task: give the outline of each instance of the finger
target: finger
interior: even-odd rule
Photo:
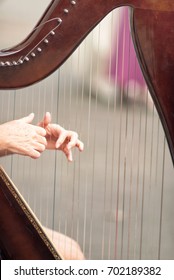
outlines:
[[[42,154],[38,151],[33,149],[30,153],[29,156],[34,159],[36,159],[40,157],[41,155]]]
[[[25,117],[20,119],[20,120],[26,122],[24,123],[28,123],[28,124],[32,122],[34,118],[34,113],[33,113],[29,114],[29,115]]]
[[[33,148],[31,148],[29,149],[21,150],[21,153],[19,154],[26,156],[28,156],[34,159],[36,159],[40,157],[41,154],[42,153],[37,150]]]
[[[78,139],[78,134],[76,132],[72,132],[71,137],[70,135],[70,140],[67,146],[68,149],[72,149],[70,148],[75,147]]]
[[[37,152],[42,153],[45,149],[46,148],[45,145],[37,142],[36,141],[33,145],[34,150],[39,151]]]
[[[47,111],[44,117],[44,126],[47,126],[50,122],[51,124],[51,114],[48,112]]]
[[[82,141],[78,140],[77,139],[76,147],[81,151],[85,150],[84,149],[84,143]]]
[[[58,149],[65,141],[68,136],[68,133],[65,129],[60,135],[57,141],[56,142],[56,148]]]
[[[35,126],[35,129],[36,133],[42,136],[46,136],[46,131],[43,127],[37,126]]]
[[[65,147],[63,151],[66,156],[68,160],[68,161],[72,162],[73,161],[72,152],[72,151],[66,148]]]
[[[73,160],[72,153],[70,149],[67,155],[67,157],[68,161],[72,162]]]
[[[48,112],[47,111],[42,121],[38,123],[38,126],[45,127],[50,123],[51,123],[51,114]]]
[[[47,141],[46,138],[40,135],[36,135],[35,137],[35,141],[37,141],[39,143],[44,145],[45,147],[47,145]]]

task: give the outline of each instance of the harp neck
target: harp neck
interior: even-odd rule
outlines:
[[[59,67],[81,42],[86,36],[104,16],[106,16],[110,11],[119,6],[128,5],[134,8],[147,9],[154,9],[162,11],[174,10],[174,3],[168,0],[155,0],[146,0],[142,1],[136,0],[110,0],[106,1],[102,0],[95,1],[91,0],[73,0],[69,1],[65,0],[53,0],[48,7],[40,20],[33,30],[25,40],[13,48],[0,51],[0,89],[6,89],[19,88],[27,86],[41,80],[46,77]],[[80,25],[78,20],[83,18]]]

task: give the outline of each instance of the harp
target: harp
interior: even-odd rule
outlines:
[[[174,65],[173,21],[174,5],[171,1],[155,1],[149,0],[139,1],[135,0],[95,1],[80,1],[54,0],[50,4],[40,20],[31,33],[23,42],[11,49],[2,50],[0,54],[0,89],[9,90],[23,88],[43,79],[56,70],[70,55],[95,26],[109,13],[116,8],[126,5],[130,7],[131,15],[131,24],[132,34],[137,54],[142,70],[160,117],[170,149],[172,160],[174,159],[173,100],[173,89],[174,83],[172,77]],[[146,234],[143,222],[145,218],[145,207],[150,202],[145,200],[145,178],[143,174],[142,189],[137,188],[135,202],[138,210],[134,210],[134,220],[130,213],[133,209],[132,187],[133,161],[131,167],[129,177],[129,198],[126,197],[126,183],[127,163],[125,159],[126,147],[123,153],[123,175],[119,168],[114,172],[114,166],[119,166],[122,155],[120,150],[115,161],[114,144],[112,153],[106,146],[105,170],[104,185],[102,189],[102,198],[104,202],[103,213],[105,220],[102,226],[102,258],[105,250],[108,256],[122,258],[131,256],[131,220],[137,225],[134,229],[134,242],[139,244],[133,250],[136,257],[141,258],[147,257],[143,250],[146,245]],[[91,233],[94,229],[92,214],[94,205],[93,198],[98,194],[94,188],[95,174],[90,181],[86,172],[82,182],[79,177],[77,189],[75,189],[76,176],[73,177],[72,197],[78,204],[71,204],[69,211],[72,213],[71,220],[75,220],[76,230],[73,225],[70,231],[73,235],[75,231],[78,240],[82,239],[79,235],[79,224],[83,223],[83,236],[87,235],[85,229],[87,225],[81,219],[78,213],[84,210],[78,200],[83,200],[79,185],[83,183],[87,195],[91,197],[90,208],[85,205],[84,218],[88,210],[90,218],[89,229],[89,249],[87,254],[90,258],[95,247],[92,242],[92,237]],[[155,176],[158,185],[158,177],[162,177],[161,195],[159,199],[157,218],[159,220],[156,245],[158,248],[154,258],[161,258],[161,249],[163,206],[163,175]],[[116,208],[110,210],[109,214],[105,211],[108,207],[106,182],[109,175],[110,197],[110,204]],[[9,95],[9,102],[16,104],[18,92],[12,94],[7,90],[4,94]],[[145,164],[147,160],[146,155],[146,147],[142,158],[138,157],[138,161],[144,161],[144,172],[146,172]],[[126,207],[126,201],[129,205],[128,224],[125,223]],[[93,147],[95,153],[98,139],[94,132]],[[164,175],[165,152],[161,160],[162,164],[161,169]],[[10,171],[13,178],[17,172],[12,158],[13,170]],[[147,123],[144,136],[147,142],[148,135]],[[167,42],[160,39],[160,34],[165,34]],[[121,132],[124,119],[120,118],[120,132]],[[110,254],[114,238],[114,255]],[[135,179],[139,180],[141,173],[137,166],[138,174]],[[56,180],[56,176],[62,177],[56,170],[56,175],[50,176]],[[78,20],[83,15],[82,24],[78,25]],[[88,192],[88,183],[92,186],[90,195]],[[112,167],[109,171],[108,161],[112,161]],[[108,120],[106,132],[111,128]],[[121,135],[117,145],[121,145],[122,137]],[[92,109],[97,112],[95,101]],[[54,199],[58,194],[53,189]],[[116,204],[113,203],[113,196],[116,196]],[[68,221],[64,226],[68,232]],[[109,245],[107,249],[105,243],[106,238]],[[122,215],[121,228],[118,227]],[[57,165],[57,156],[53,157]],[[18,158],[16,166],[21,164]],[[115,190],[113,181],[117,181]],[[148,191],[154,194],[151,190],[151,183]],[[112,141],[116,140],[114,132]],[[75,99],[78,105],[78,94]],[[107,218],[109,221],[110,227],[107,226]],[[120,111],[122,114],[122,98]],[[118,117],[114,110],[114,118]],[[119,186],[123,186],[122,194]],[[73,104],[70,97],[69,105]],[[95,156],[92,164],[95,166]],[[23,171],[24,176],[29,175]],[[36,176],[41,176],[43,171]],[[19,100],[22,104],[22,96]],[[124,133],[127,137],[127,129]],[[112,140],[106,139],[106,143]],[[52,208],[56,208],[53,202]],[[119,209],[121,203],[121,215]],[[139,133],[143,132],[140,127]],[[78,218],[75,219],[75,212]],[[126,245],[123,243],[126,238]],[[60,188],[60,192],[65,191]],[[93,117],[90,114],[89,119]],[[72,112],[72,108],[68,111]]]

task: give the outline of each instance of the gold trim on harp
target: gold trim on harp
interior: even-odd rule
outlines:
[[[20,193],[9,177],[1,166],[0,167],[0,177],[4,182],[10,192],[13,196],[20,207],[32,225],[36,230],[39,235],[45,244],[56,260],[60,260],[63,259],[57,251],[54,246],[45,233],[39,221],[31,209],[27,204],[27,203],[21,195]]]

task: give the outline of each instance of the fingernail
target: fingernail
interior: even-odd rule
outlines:
[[[67,146],[67,147],[69,151],[72,147],[73,146],[69,143]]]
[[[56,145],[57,150],[60,146],[62,144],[58,142],[57,142]]]
[[[73,160],[72,155],[69,155],[68,159],[71,163]]]

